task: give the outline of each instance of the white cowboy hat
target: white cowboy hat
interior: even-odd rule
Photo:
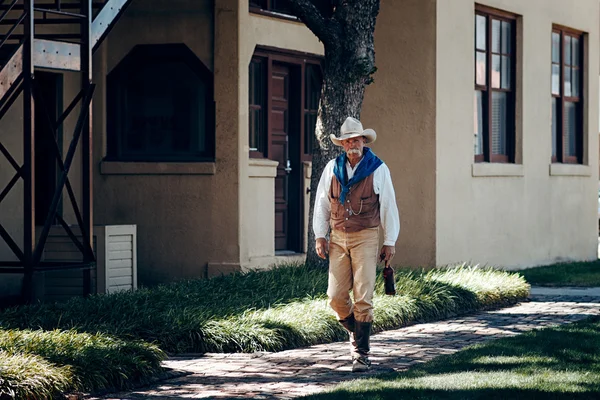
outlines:
[[[376,132],[372,129],[363,129],[362,123],[358,120],[352,117],[348,117],[343,124],[340,129],[340,136],[337,138],[334,134],[330,134],[330,137],[333,143],[338,146],[342,146],[342,141],[348,139],[356,137],[364,136],[366,139],[366,144],[373,143],[376,139]]]

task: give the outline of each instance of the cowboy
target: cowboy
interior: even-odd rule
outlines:
[[[327,292],[330,306],[335,312],[341,325],[349,332],[352,349],[353,372],[367,371],[370,367],[368,356],[370,350],[369,341],[373,318],[373,297],[376,275],[376,265],[378,256],[388,265],[395,253],[395,245],[399,232],[400,225],[394,190],[389,169],[366,145],[376,141],[376,132],[371,129],[364,129],[360,121],[349,116],[340,128],[341,136],[329,135],[333,143],[344,148],[344,153],[329,162],[324,169],[317,189],[313,222],[318,257],[325,259],[329,254],[329,276]],[[381,224],[384,234],[383,247],[379,251],[379,228]],[[350,299],[349,290],[353,291],[354,302]],[[329,241],[325,238],[331,228]]]

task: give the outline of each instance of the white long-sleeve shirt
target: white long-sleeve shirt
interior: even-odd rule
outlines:
[[[394,188],[392,183],[390,171],[383,162],[373,173],[373,186],[375,194],[379,195],[380,211],[380,218],[384,233],[384,245],[389,246],[394,246],[399,234],[400,228],[400,223]],[[329,191],[334,174],[335,158],[326,165],[321,176],[316,195],[314,212],[313,217],[313,230],[315,234],[315,238],[325,238],[329,230],[331,207],[329,196]],[[346,166],[348,180],[352,178],[361,160],[353,169],[347,161]]]

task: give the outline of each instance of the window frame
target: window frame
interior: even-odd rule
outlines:
[[[585,81],[585,33],[581,31],[553,23],[551,34],[551,47],[552,45],[552,34],[559,33],[559,95],[554,94],[551,81],[551,99],[557,99],[557,119],[556,124],[558,128],[556,139],[556,143],[551,144],[556,146],[556,155],[552,151],[551,158],[551,163],[574,164],[583,164],[584,146],[584,115],[585,99],[584,95]],[[579,70],[579,96],[565,96],[565,67],[573,68],[573,64],[567,65],[565,57],[565,36],[579,39],[579,65],[577,69]],[[565,108],[565,102],[577,103],[576,126],[576,156],[566,155],[564,143],[565,135],[565,120],[564,116]],[[558,64],[551,58],[551,66]]]
[[[271,107],[271,102],[272,92],[270,87],[273,63],[284,63],[294,67],[300,80],[299,117],[300,125],[299,132],[301,132],[300,147],[302,150],[301,161],[312,161],[312,152],[309,154],[304,151],[306,147],[305,120],[305,116],[307,112],[306,103],[307,86],[306,71],[307,64],[318,66],[320,70],[323,79],[323,57],[317,55],[294,51],[283,50],[266,46],[257,46],[251,60],[260,59],[264,60],[266,64],[262,70],[265,75],[263,81],[265,86],[264,91],[265,95],[263,99],[264,103],[263,107],[266,111],[264,115],[264,128],[262,133],[263,137],[261,141],[264,145],[264,150],[249,150],[249,154],[250,158],[263,158],[268,159],[271,154],[271,134],[269,114]],[[251,133],[249,116],[248,123],[248,143],[250,143],[250,137]],[[248,108],[249,114],[252,107],[249,100]],[[248,85],[250,97],[250,81]]]
[[[252,77],[249,70],[249,134],[248,138],[250,158],[266,158],[268,153],[267,149],[268,145],[265,133],[267,128],[268,120],[267,98],[269,93],[268,90],[268,82],[265,81],[268,76],[269,64],[268,56],[266,59],[263,55],[255,55],[252,56],[249,68],[251,67],[253,63],[259,63],[260,65],[259,73],[262,75],[260,84],[261,104],[255,104],[250,101],[250,97],[252,94],[250,88],[255,86],[251,81]],[[259,110],[264,111],[260,117],[260,121],[262,129],[258,133],[258,147],[254,148],[250,147],[251,139],[250,141],[251,135],[255,133],[252,129],[251,119],[253,110]]]
[[[150,44],[136,45],[107,76],[107,92],[106,97],[107,119],[107,153],[105,159],[109,161],[140,162],[206,162],[215,161],[215,117],[214,84],[213,74],[192,51],[184,43],[175,43],[171,44]],[[125,149],[123,127],[126,123],[127,105],[127,87],[123,83],[131,72],[137,70],[153,60],[164,60],[167,59],[180,61],[187,65],[190,69],[205,85],[205,94],[204,145],[205,151],[196,153],[190,149],[186,154],[166,154],[162,155],[150,154],[134,154]]]
[[[251,13],[260,14],[293,21],[299,21],[299,18],[293,15],[285,13],[284,11],[280,11],[273,9],[273,0],[249,0],[249,9]]]
[[[284,11],[279,11],[273,8],[273,0],[249,0],[249,12],[252,13],[295,22],[301,22],[300,18],[292,14],[289,14]],[[330,18],[332,16],[334,3],[331,3],[335,0],[321,0],[313,3],[321,12],[326,18]]]
[[[318,117],[318,112],[320,104],[320,100],[323,83],[323,71],[322,64],[313,60],[305,60],[305,63],[303,67],[303,75],[302,100],[303,106],[302,121],[303,125],[302,138],[302,149],[303,153],[302,157],[303,161],[312,161],[312,151],[316,142],[316,138],[313,133],[310,140],[307,140],[306,127],[306,120],[307,115],[315,115],[315,124]],[[319,95],[319,100],[317,105],[317,109],[313,109],[308,106],[307,94],[313,89],[310,85],[308,77],[309,71],[308,65],[318,71],[321,80],[321,84],[318,91]]]
[[[518,52],[517,45],[517,15],[493,8],[476,4],[474,18],[474,90],[482,92],[482,111],[483,129],[482,133],[483,154],[474,154],[474,162],[479,163],[483,162],[500,163],[515,163],[516,155],[516,117],[517,73],[516,69]],[[507,131],[506,138],[506,154],[494,154],[492,139],[492,99],[495,92],[507,93],[507,110],[506,127]],[[485,73],[485,85],[478,84],[476,71],[477,63],[476,53],[483,52],[477,48],[477,34],[476,20],[478,15],[486,18],[486,41],[485,58],[486,62]],[[509,71],[510,85],[509,89],[502,88],[502,82],[499,88],[494,88],[492,84],[492,63],[493,55],[510,57],[510,66]],[[502,53],[502,41],[498,53],[493,51],[492,42],[492,20],[510,23],[510,53]],[[500,74],[502,77],[502,67],[500,67]]]

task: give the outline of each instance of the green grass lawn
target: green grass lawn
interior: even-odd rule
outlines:
[[[600,260],[589,262],[582,262],[564,263],[532,268],[520,271],[519,272],[531,285],[550,286],[565,286],[596,287],[600,286]]]
[[[442,356],[402,373],[390,373],[366,379],[361,379],[342,384],[329,392],[306,397],[315,400],[352,399],[550,399],[600,399],[600,317],[595,317],[588,320],[558,327],[529,332],[519,336],[497,340],[471,347],[450,356]]]

